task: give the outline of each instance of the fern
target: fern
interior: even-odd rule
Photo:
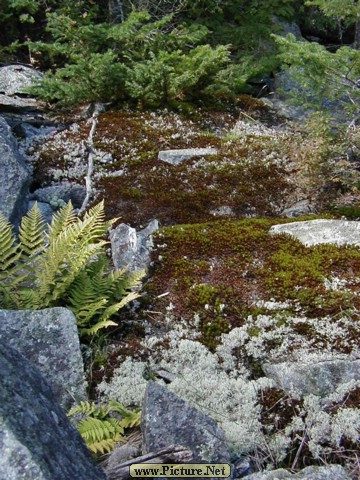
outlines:
[[[66,206],[58,211],[54,216],[47,232],[43,218],[36,204],[21,221],[18,246],[10,224],[0,214],[0,308],[37,309],[56,306],[67,306],[75,313],[81,334],[94,336],[102,329],[117,325],[112,319],[126,304],[138,297],[132,290],[139,285],[143,273],[129,274],[125,271],[113,272],[103,249],[107,243],[103,238],[115,220],[105,221],[104,206],[103,201],[88,211],[81,220],[75,215],[70,201]]]
[[[51,243],[57,238],[59,234],[68,228],[72,224],[76,223],[76,217],[73,210],[72,203],[69,201],[67,205],[55,213],[52,218],[51,224],[49,228],[49,231],[47,235],[48,242]]]
[[[85,417],[75,422],[79,432],[90,450],[95,454],[109,452],[114,448],[117,442],[124,441],[124,429],[134,427],[140,425],[140,419],[141,413],[139,410],[133,411],[127,409],[119,403],[111,400],[108,405],[103,404],[99,406],[92,402],[82,402],[67,413],[70,418],[79,415]],[[110,414],[115,414],[121,418],[116,418]]]

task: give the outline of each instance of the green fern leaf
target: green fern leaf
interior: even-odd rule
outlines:
[[[7,278],[11,282],[17,271],[17,268],[14,268],[18,261],[22,253],[16,243],[15,235],[13,233],[11,224],[7,221],[3,214],[0,211],[0,280]]]
[[[111,326],[118,326],[118,324],[113,321],[109,320],[104,320],[97,323],[91,327],[89,328],[80,328],[80,334],[83,335],[87,335],[92,336],[97,334],[99,330],[110,327]]]
[[[115,314],[126,305],[136,299],[140,296],[138,293],[134,292],[130,292],[125,297],[124,296],[120,302],[110,305],[104,312],[102,316],[102,321],[106,321],[107,320]]]
[[[68,417],[78,414],[89,416],[93,414],[97,407],[96,407],[95,403],[86,401],[81,401],[80,404],[75,407],[72,408],[67,414]]]
[[[122,427],[127,428],[132,428],[140,425],[141,421],[141,410],[130,410],[126,408],[120,403],[111,399],[109,402],[109,410],[116,412],[120,414],[122,418],[121,423]]]
[[[37,203],[35,203],[31,210],[22,218],[21,224],[19,230],[20,247],[26,260],[39,254],[45,248],[45,240],[44,236],[45,228],[45,221],[38,207]]]
[[[128,428],[132,428],[140,425],[141,421],[141,411],[139,411],[135,413],[134,412],[131,416],[127,416],[122,419],[121,424],[124,428],[124,429]]]
[[[53,216],[52,219],[47,236],[48,242],[50,243],[56,239],[61,232],[65,231],[68,227],[76,222],[76,218],[71,201],[69,201],[66,206],[57,211]]]
[[[111,452],[115,447],[116,441],[120,441],[122,437],[118,436],[119,438],[118,440],[112,439],[103,439],[102,441],[98,442],[93,442],[87,445],[90,450],[94,453],[96,454],[101,453],[103,456],[103,454]]]

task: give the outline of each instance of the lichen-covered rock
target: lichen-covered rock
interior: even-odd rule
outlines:
[[[81,207],[86,195],[86,188],[80,185],[76,185],[69,183],[64,183],[59,185],[54,185],[42,188],[37,189],[31,196],[32,199],[42,202],[50,204],[53,208],[57,208],[62,206],[70,200],[75,208],[79,208]]]
[[[330,243],[340,245],[360,245],[360,222],[354,221],[317,219],[316,220],[304,221],[285,224],[275,225],[271,227],[270,232],[272,234],[277,234],[286,233],[295,237],[307,246]]]
[[[0,210],[9,221],[18,225],[22,216],[26,212],[27,206],[27,201],[28,189],[30,181],[30,173],[25,163],[18,150],[17,144],[9,126],[4,119],[0,116],[0,168],[1,174],[0,197]]]
[[[340,385],[348,383],[352,381],[360,380],[360,360],[344,360],[320,361],[318,363],[314,357],[311,363],[289,363],[287,362],[275,364],[268,363],[263,365],[263,369],[266,375],[277,383],[277,385],[286,391],[297,396],[302,396],[312,394],[322,397],[325,397],[336,390]]]
[[[120,224],[110,232],[110,238],[113,262],[117,270],[126,267],[131,271],[143,269],[147,269],[149,267],[150,259],[151,235],[159,228],[159,224],[157,220],[153,220],[143,229],[137,232],[135,229],[126,224]]]
[[[40,104],[33,98],[25,98],[14,95],[15,96],[11,96],[0,94],[0,112],[13,112],[18,113],[31,112],[37,110]]]
[[[214,155],[218,153],[217,149],[211,148],[198,148],[182,149],[172,150],[160,151],[158,155],[158,159],[167,163],[174,165],[178,165],[186,160],[190,159],[197,156],[203,156]]]
[[[41,73],[30,67],[22,65],[9,65],[0,68],[0,92],[6,95],[23,94],[27,94],[27,89],[41,80],[43,76]]]
[[[349,476],[344,468],[338,465],[329,465],[322,467],[318,467],[314,466],[308,467],[295,474],[283,469],[266,472],[261,472],[250,475],[246,477],[246,480],[351,480],[351,477]]]
[[[230,463],[230,456],[226,446],[223,432],[215,421],[190,405],[179,397],[162,386],[154,382],[149,382],[146,390],[142,412],[143,453],[161,449],[173,444],[181,445],[191,450],[193,454],[192,463]]]
[[[29,361],[36,365],[52,388],[60,405],[67,409],[76,401],[84,400],[86,396],[84,374],[84,369],[75,317],[72,312],[64,308],[51,308],[37,311],[27,310],[20,311],[0,310],[0,340],[19,351]]]
[[[304,199],[297,202],[288,207],[282,211],[282,215],[289,218],[292,218],[316,213],[316,209],[311,204],[308,199]]]
[[[105,475],[94,462],[80,436],[68,420],[65,413],[56,402],[56,396],[53,392],[36,367],[29,362],[19,352],[0,341],[0,480],[105,480]]]

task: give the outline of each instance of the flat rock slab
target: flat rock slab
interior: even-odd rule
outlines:
[[[27,94],[27,88],[37,83],[43,78],[43,74],[30,67],[22,65],[9,65],[0,68],[0,93],[8,95],[23,94]]]
[[[351,480],[351,477],[342,466],[336,465],[329,465],[322,467],[318,467],[314,466],[308,467],[295,474],[291,474],[289,471],[282,469],[266,472],[260,472],[246,476],[246,480]]]
[[[172,150],[160,151],[158,155],[158,159],[173,165],[178,165],[185,161],[194,157],[203,156],[215,155],[218,153],[217,149],[209,147],[210,148],[200,148],[180,149]]]
[[[0,310],[0,340],[19,351],[29,361],[37,366],[52,388],[58,401],[63,408],[68,409],[74,402],[86,399],[83,359],[81,353],[76,320],[72,312],[64,308],[51,308],[37,311],[29,310],[18,311]]]
[[[18,352],[0,340],[0,480],[106,480],[105,475],[95,463],[78,433],[68,420],[65,413],[57,403],[54,393],[37,368]]]
[[[40,104],[33,98],[25,98],[17,96],[11,96],[0,94],[0,111],[5,112],[12,112],[16,113],[25,112],[31,112],[35,111],[39,108]]]
[[[272,226],[269,232],[272,234],[278,234],[285,233],[293,236],[307,246],[330,243],[340,245],[360,245],[360,222],[354,221],[315,219],[317,220],[304,221]]]
[[[159,450],[173,444],[181,445],[193,451],[193,457],[191,463],[230,463],[230,456],[226,444],[223,432],[215,421],[193,407],[176,395],[164,387],[154,382],[149,382],[146,390],[142,412],[143,453],[147,453]]]
[[[338,360],[317,362],[313,359],[313,363],[293,363],[287,362],[276,364],[267,363],[262,366],[263,370],[267,377],[272,378],[277,384],[281,388],[289,393],[299,397],[306,395],[313,394],[321,397],[325,397],[335,391],[338,386],[345,384],[353,380],[360,380],[360,360]]]

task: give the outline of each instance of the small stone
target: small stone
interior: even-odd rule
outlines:
[[[125,224],[120,224],[110,232],[110,237],[113,262],[116,269],[120,269],[126,267],[131,271],[146,269],[150,266],[151,235],[159,228],[159,223],[157,220],[153,220],[143,229],[138,232],[133,228]]]
[[[158,159],[167,163],[174,165],[178,165],[185,161],[194,157],[201,156],[217,155],[218,151],[217,149],[209,147],[210,148],[198,148],[182,149],[172,150],[160,151],[158,155]]]

